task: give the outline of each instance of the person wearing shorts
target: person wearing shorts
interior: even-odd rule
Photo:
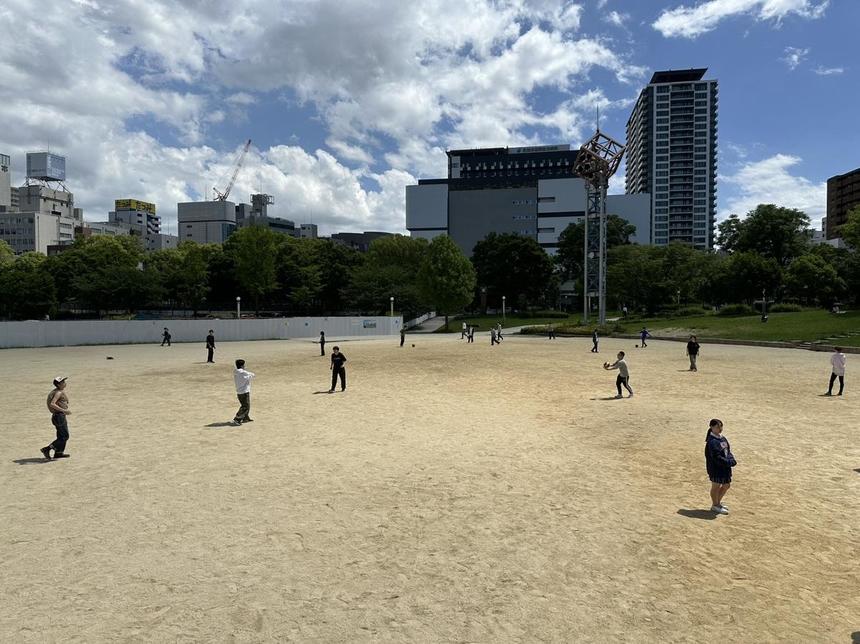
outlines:
[[[710,494],[712,503],[711,511],[720,514],[728,514],[728,508],[722,504],[722,499],[729,490],[732,480],[732,468],[738,464],[731,452],[728,440],[722,435],[723,427],[722,421],[718,419],[712,419],[709,424],[709,428],[706,438],[705,454],[707,474],[711,482]]]

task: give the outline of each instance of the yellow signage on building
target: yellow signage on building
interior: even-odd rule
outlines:
[[[156,213],[156,208],[155,204],[134,199],[120,199],[115,201],[115,211],[125,210],[140,211],[155,215]]]

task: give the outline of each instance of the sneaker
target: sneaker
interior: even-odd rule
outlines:
[[[720,507],[727,512],[729,511],[729,508],[726,506],[722,504],[720,504]]]
[[[40,450],[43,455],[47,460],[51,460],[50,447],[50,446],[42,448]]]
[[[68,458],[70,457],[70,454],[62,453],[57,453],[55,452],[54,456],[53,454],[53,459]]]
[[[629,397],[633,397],[634,394],[631,392],[628,397],[629,399]]]
[[[713,505],[710,510],[715,513],[720,514],[728,514],[728,510],[721,506],[719,506]]]
[[[240,426],[241,424],[241,422],[237,420],[233,420],[228,423],[232,426]]]
[[[831,392],[827,392],[823,395],[826,396],[832,396],[832,393]]]
[[[618,394],[613,398],[617,399],[621,399],[624,397],[620,394]]]
[[[253,419],[249,418],[247,418],[243,421],[241,422],[245,423],[250,422],[254,422]]]

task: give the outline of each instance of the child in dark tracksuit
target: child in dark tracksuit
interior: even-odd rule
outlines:
[[[344,354],[340,353],[339,346],[334,346],[331,356],[331,364],[330,368],[332,372],[331,389],[330,387],[329,393],[334,393],[337,380],[340,377],[341,389],[343,392],[346,388],[346,379],[345,364],[347,360]]]
[[[706,441],[705,454],[707,472],[712,485],[710,493],[712,502],[711,511],[720,514],[728,514],[728,508],[722,505],[721,501],[730,488],[732,477],[732,468],[738,464],[731,452],[729,443],[726,438],[722,436],[723,424],[719,419],[711,419]]]

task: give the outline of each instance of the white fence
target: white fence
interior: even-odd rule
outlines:
[[[0,322],[0,348],[7,348],[117,344],[160,343],[163,328],[168,327],[173,342],[203,342],[209,329],[213,330],[218,341],[262,340],[318,337],[321,329],[329,342],[348,336],[378,336],[399,334],[402,323],[402,317],[371,316],[367,317],[317,317],[295,318],[201,320],[45,321]]]

